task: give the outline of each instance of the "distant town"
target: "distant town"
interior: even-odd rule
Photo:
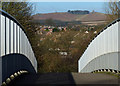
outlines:
[[[90,12],[87,10],[68,10],[68,12],[64,13],[55,13],[41,14],[37,14],[33,16],[33,21],[37,21],[38,24],[36,26],[36,34],[42,35],[47,36],[45,35],[50,35],[54,32],[66,31],[65,32],[68,30],[72,30],[79,31],[81,30],[85,32],[86,33],[90,33],[88,32],[95,29],[97,25],[102,25],[106,23],[105,18],[106,18],[105,14],[95,12],[94,10],[91,12]],[[93,32],[96,34],[97,32],[98,31]],[[41,41],[44,40],[42,37]],[[68,20],[69,19],[71,20]]]
[[[68,26],[63,27],[61,26],[56,27],[54,26],[50,26],[44,25],[42,26],[36,25],[36,34],[43,35],[50,35],[54,32],[58,32],[62,31],[66,32],[68,30],[73,30],[78,31],[83,30],[86,32],[84,33],[89,33],[89,31],[94,30],[95,26],[90,26],[82,25],[80,28],[80,25],[75,25],[70,27]],[[96,34],[98,32],[95,31],[94,33]],[[82,28],[81,29],[81,27],[82,27]]]

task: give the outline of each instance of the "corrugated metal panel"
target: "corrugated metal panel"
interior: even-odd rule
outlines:
[[[1,17],[2,15],[0,13],[0,35],[1,33],[1,32],[2,26],[1,28],[2,21]],[[1,56],[1,35],[0,36],[0,58]]]
[[[1,34],[0,32],[1,38],[1,46],[0,44],[1,48],[1,56],[5,55],[5,17],[1,15],[1,21],[2,19],[1,26]]]
[[[80,72],[91,72],[95,70],[102,69],[114,69],[119,70],[118,67],[118,53],[111,53],[107,54],[100,56],[99,57],[94,59],[87,64]]]
[[[14,34],[13,32],[14,36],[14,40],[13,38],[14,42],[14,46],[13,44],[14,48],[14,53],[16,53],[16,37],[17,33],[16,35],[16,28],[17,30],[16,26],[17,28],[16,23],[14,23],[14,32],[13,30]]]
[[[19,52],[20,48],[20,27],[18,25],[17,32],[17,53],[20,53],[20,50]]]
[[[37,73],[37,62],[32,49],[26,34],[23,28],[17,20],[10,15],[5,12],[4,12],[0,10],[1,14],[0,12],[0,57],[4,56],[8,54],[13,54],[13,53],[25,55],[30,61]],[[2,82],[2,58],[0,58],[0,71],[1,69],[0,74],[0,86]],[[7,64],[6,66],[7,62],[8,64],[8,60],[6,60],[4,67],[7,68]],[[19,63],[22,61],[19,62],[17,59],[17,62],[15,61],[13,61],[13,65],[15,63]],[[4,71],[6,74],[10,71],[7,69]],[[16,67],[21,67],[18,65],[16,65]],[[13,68],[13,70],[15,69],[17,68]],[[21,71],[21,68],[20,69]]]
[[[9,31],[10,33],[9,29],[10,25],[9,24],[9,20],[6,16],[6,35],[5,33],[6,37],[6,54],[7,54],[11,53],[9,51]]]
[[[108,68],[110,67],[114,69],[116,69],[117,68],[118,70],[118,66],[115,66],[114,63],[116,64],[117,63],[116,61],[118,57],[116,54],[111,55],[109,56],[110,58],[108,59],[102,55],[110,54],[108,53],[118,52],[118,22],[116,22],[116,23],[112,25],[105,30],[101,33],[90,43],[88,47],[85,51],[83,55],[81,57],[78,63],[79,63],[79,73],[80,71],[84,72],[88,72],[88,71],[90,72],[94,70],[95,67],[95,69],[100,68],[104,68],[108,67]],[[96,61],[92,61],[96,59],[97,59],[99,60],[96,60],[97,63],[91,63]],[[116,55],[117,56],[115,60],[114,62],[113,59]],[[111,62],[112,64],[109,63]],[[99,56],[99,59],[98,58]],[[105,58],[102,58],[103,57]]]
[[[12,17],[10,15],[6,14],[5,15],[4,11],[2,15],[0,15],[1,19],[0,26],[1,24],[0,35],[0,56],[3,56],[9,54],[15,53],[19,53],[24,55],[30,60],[32,64],[35,68],[36,70],[37,66],[37,62],[32,49],[28,39],[25,33],[24,32],[24,31],[21,27],[19,23]]]
[[[11,25],[10,32],[10,53],[13,53],[13,21],[11,19],[11,21],[10,24],[11,22],[10,27]]]

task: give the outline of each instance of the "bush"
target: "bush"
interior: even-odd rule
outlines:
[[[59,32],[59,29],[55,28],[54,27],[53,32]]]

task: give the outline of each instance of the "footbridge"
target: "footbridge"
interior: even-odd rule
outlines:
[[[1,10],[0,11],[0,86],[2,82],[6,81],[7,78],[11,75],[18,72],[19,71],[23,72],[27,71],[31,73],[36,73],[37,71],[37,62],[33,51],[31,45],[27,36],[23,28],[17,20],[7,13]]]
[[[116,71],[120,71],[120,34],[119,36],[120,30],[120,19],[118,19],[114,21],[107,26],[102,30],[99,33],[90,43],[87,48],[83,54],[80,58],[78,62],[78,71],[82,73],[92,72],[96,70],[112,70],[114,73],[114,69]]]
[[[119,59],[119,49],[120,49],[118,45],[119,39],[118,41],[119,33],[118,35],[119,27],[118,29],[119,19],[115,21],[109,25],[94,38],[88,46],[88,47],[82,56],[79,61],[79,72],[83,72],[81,73],[37,73],[37,62],[35,56],[28,38],[23,28],[17,20],[7,13],[1,10],[0,11],[0,85],[5,86],[37,86],[45,84],[52,84],[56,85],[61,84],[59,85],[66,84],[75,84],[87,84],[90,86],[89,84],[118,84],[118,78],[111,75],[90,73],[91,72],[95,70],[102,69],[109,69],[120,70],[118,63]]]

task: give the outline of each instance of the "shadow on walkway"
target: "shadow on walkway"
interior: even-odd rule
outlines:
[[[44,85],[51,86],[67,86],[65,85],[70,86],[119,86],[119,79],[116,77],[112,75],[100,73],[40,73],[36,74],[25,74],[18,77],[9,84],[9,86],[46,86]]]
[[[13,81],[11,82],[9,86],[40,86],[50,84],[47,86],[50,86],[51,83],[52,86],[63,85],[68,85],[69,86],[70,85],[75,86],[75,83],[71,73],[40,73],[38,74],[28,74],[20,76]]]

